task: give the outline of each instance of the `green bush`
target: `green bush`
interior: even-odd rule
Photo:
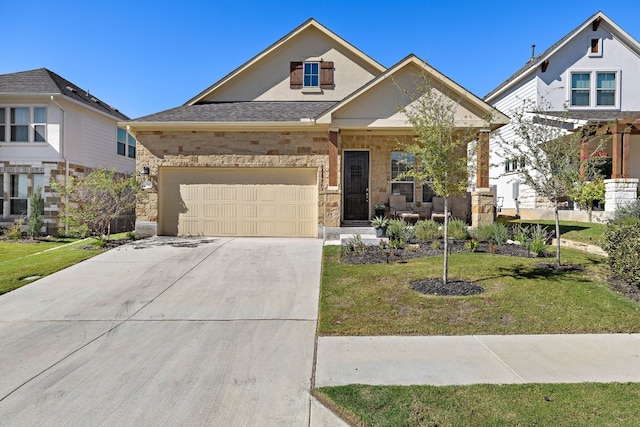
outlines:
[[[423,220],[417,222],[415,226],[415,230],[416,236],[419,241],[425,241],[438,239],[442,237],[442,231],[439,224],[432,220]]]
[[[36,187],[30,197],[29,203],[30,205],[30,211],[27,223],[26,233],[31,239],[39,236],[44,223],[42,218],[44,210],[44,201],[41,194],[42,190],[41,187]]]
[[[550,241],[554,233],[546,228],[539,224],[537,224],[529,229],[529,236],[531,239],[530,248],[529,248],[531,252],[539,256],[543,254],[547,247],[548,242]]]
[[[516,224],[511,231],[513,238],[513,240],[518,242],[521,246],[525,246],[527,244],[527,240],[531,238],[531,230],[528,226],[520,224]]]
[[[608,262],[613,275],[634,285],[640,286],[640,218],[635,218],[627,217],[626,219],[614,222],[608,225],[605,230],[603,248],[608,254]]]
[[[477,234],[478,240],[485,241],[492,241],[499,245],[504,244],[508,240],[509,236],[509,231],[506,225],[497,221],[496,223],[485,225],[478,227]]]
[[[623,205],[617,207],[614,218],[614,223],[625,219],[626,218],[633,218],[640,219],[640,199],[636,199],[636,200],[628,204]]]
[[[464,240],[469,237],[468,228],[464,221],[459,219],[455,218],[449,221],[448,226],[448,237],[459,240]]]
[[[389,221],[387,228],[387,235],[390,240],[396,241],[400,241],[402,244],[410,242],[416,238],[416,233],[414,227],[402,220],[398,219],[394,219]]]

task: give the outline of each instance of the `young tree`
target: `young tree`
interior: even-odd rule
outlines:
[[[448,238],[449,204],[451,196],[465,194],[469,184],[469,165],[473,162],[468,162],[467,151],[468,142],[474,139],[475,133],[471,128],[458,126],[456,122],[456,113],[459,103],[448,97],[446,89],[434,86],[427,75],[416,76],[414,91],[402,91],[411,99],[411,103],[402,109],[413,129],[415,136],[411,142],[402,144],[402,149],[414,157],[416,164],[407,163],[408,171],[404,173],[423,183],[427,183],[437,195],[444,198],[444,260],[442,281],[445,285],[448,281]]]
[[[85,178],[70,177],[66,185],[52,183],[53,190],[60,194],[65,201],[63,207],[63,220],[69,227],[71,234],[84,235],[91,233],[98,236],[102,239],[109,239],[112,221],[135,208],[136,196],[139,190],[139,185],[133,176],[127,177],[105,168],[92,170]]]
[[[550,114],[550,105],[543,99],[540,107],[532,102],[524,101],[521,107],[511,112],[511,133],[509,138],[505,137],[506,132],[498,132],[497,145],[504,159],[516,159],[523,167],[515,171],[522,183],[534,191],[538,197],[544,198],[552,203],[555,221],[556,249],[556,266],[560,266],[560,230],[558,208],[561,200],[575,194],[575,189],[580,187],[580,183],[587,179],[586,174],[580,174],[586,160],[581,158],[581,149],[584,137],[591,132],[586,127],[577,132],[571,133],[567,130],[574,127],[565,114]]]
[[[41,229],[44,224],[42,217],[44,210],[44,201],[41,194],[42,190],[39,186],[34,189],[29,201],[30,209],[26,231],[29,238],[34,238],[40,235]]]

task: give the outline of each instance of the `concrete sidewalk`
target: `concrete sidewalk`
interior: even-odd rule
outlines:
[[[595,334],[591,335],[522,335],[500,336],[368,337],[319,337],[318,342],[315,387],[353,384],[390,385],[461,385],[483,383],[507,384],[528,383],[623,382],[640,382],[640,334]]]

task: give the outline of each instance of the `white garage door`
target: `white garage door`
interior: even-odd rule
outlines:
[[[317,169],[301,168],[297,169],[229,168],[161,168],[159,181],[160,235],[246,236],[272,236],[317,237]]]

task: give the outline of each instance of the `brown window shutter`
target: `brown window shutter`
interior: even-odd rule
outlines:
[[[290,89],[301,89],[303,82],[303,62],[290,62]]]
[[[321,64],[320,83],[321,89],[334,89],[334,63],[331,61],[324,61]]]

